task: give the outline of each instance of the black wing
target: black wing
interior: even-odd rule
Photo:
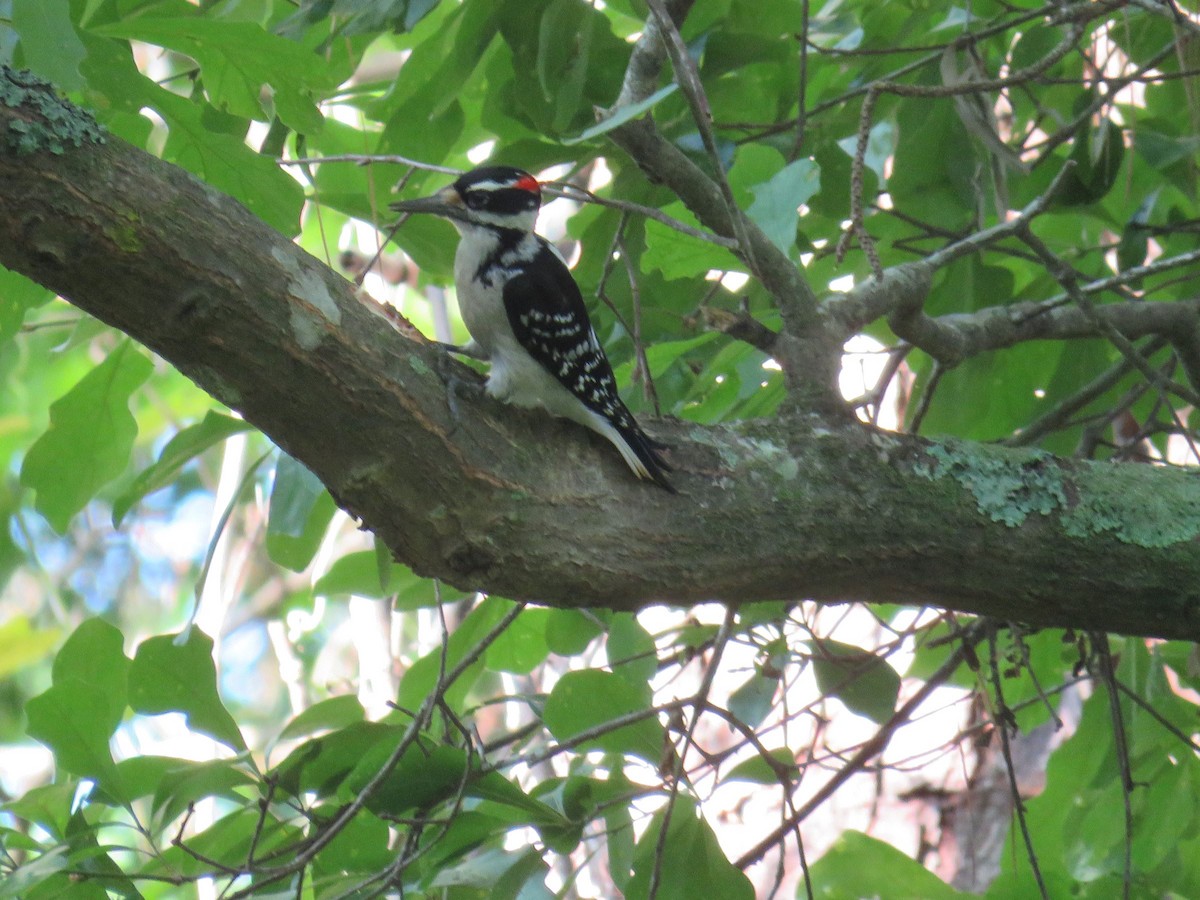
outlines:
[[[509,324],[518,340],[536,361],[570,391],[589,409],[611,422],[635,453],[657,483],[673,491],[663,472],[670,468],[657,452],[658,445],[644,433],[619,396],[611,365],[593,330],[581,293],[570,272],[556,252],[539,238],[537,256],[505,284],[503,298]]]

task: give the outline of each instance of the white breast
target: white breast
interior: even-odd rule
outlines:
[[[543,406],[560,415],[564,406],[569,406],[572,399],[568,391],[521,347],[512,331],[503,302],[503,286],[512,272],[505,265],[516,265],[533,257],[538,249],[536,237],[531,233],[518,245],[499,258],[499,269],[494,270],[490,285],[476,281],[476,275],[483,264],[494,256],[499,248],[499,240],[489,228],[466,228],[463,232],[455,257],[455,278],[461,315],[471,337],[491,366],[487,387],[488,393],[503,401],[522,406]]]

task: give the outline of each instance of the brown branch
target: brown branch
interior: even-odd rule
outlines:
[[[836,386],[842,340],[828,332],[826,320],[818,313],[817,297],[797,266],[747,217],[731,202],[723,176],[713,177],[701,169],[659,131],[649,115],[617,126],[610,134],[612,140],[627,153],[652,182],[663,184],[673,191],[707,228],[719,235],[737,240],[738,252],[778,306],[784,318],[784,331],[773,352],[790,383],[792,405],[799,409],[817,409],[830,414],[846,413]],[[656,0],[659,12],[649,15],[643,34],[633,49],[617,104],[607,111],[609,115],[652,94],[677,32],[663,26],[680,22],[693,4],[688,0],[663,5]],[[694,67],[689,68],[685,53],[683,59],[676,59],[678,78],[702,123],[709,125],[701,90],[693,83]]]
[[[558,605],[635,609],[651,603],[740,602],[784,598],[930,604],[1031,623],[1192,638],[1200,634],[1200,517],[1200,486],[1188,475],[1151,466],[1111,466],[1064,461],[1024,451],[885,434],[842,418],[814,414],[726,426],[647,421],[648,431],[670,445],[679,497],[637,483],[608,445],[573,425],[467,393],[454,395],[439,372],[465,371],[420,336],[401,333],[346,281],[232,201],[175,167],[113,138],[60,153],[0,151],[0,263],[39,282],[152,349],[259,428],[321,478],[333,495],[415,570],[460,587]],[[31,110],[0,106],[0,135],[17,117],[37,117]]]

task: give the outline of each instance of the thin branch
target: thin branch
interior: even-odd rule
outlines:
[[[1046,211],[1063,180],[1075,164],[1069,160],[1057,174],[1045,191],[1031,202],[1013,219],[962,238],[920,260],[889,268],[874,279],[861,283],[841,297],[828,301],[823,308],[824,314],[839,320],[841,329],[847,337],[882,315],[891,313],[893,319],[890,323],[898,335],[938,356],[943,356],[904,333],[914,327],[922,332],[924,324],[938,321],[927,317],[921,309],[934,272],[961,258],[1007,238],[1020,234],[1031,221]],[[942,352],[950,354],[952,362],[955,351],[947,345]],[[926,336],[939,345],[938,335],[931,332]]]
[[[1091,639],[1097,653],[1100,678],[1105,687],[1113,733],[1114,747],[1121,778],[1124,820],[1124,846],[1122,899],[1129,900],[1132,886],[1132,863],[1133,817],[1131,796],[1135,786],[1132,777],[1128,738],[1122,713],[1116,679],[1115,665],[1106,633],[1100,632],[1091,632]]]
[[[963,636],[962,642],[940,667],[920,687],[845,763],[807,802],[769,834],[742,855],[734,864],[743,869],[761,860],[769,850],[779,842],[812,812],[826,802],[847,780],[864,769],[871,760],[885,749],[893,734],[910,720],[918,706],[931,696],[959,667],[967,659],[969,650],[984,637],[982,628],[977,624],[971,626]]]
[[[655,900],[660,885],[662,860],[664,856],[669,827],[683,774],[684,761],[689,751],[695,744],[694,738],[696,728],[706,706],[709,693],[722,656],[730,638],[736,617],[735,607],[728,605],[714,644],[712,654],[699,687],[692,698],[693,714],[686,731],[682,747],[676,755],[673,777],[673,783],[663,815],[661,827],[656,842],[653,867],[650,875],[647,894],[649,900]]]
[[[772,356],[779,337],[778,333],[764,325],[745,310],[734,312],[716,307],[705,305],[700,311],[705,327],[749,344],[764,353]]]
[[[280,165],[287,166],[300,165],[305,166],[313,164],[349,162],[364,166],[374,164],[393,164],[455,176],[463,175],[462,170],[430,163],[394,154],[333,154],[325,156],[294,158],[279,158],[275,161]]]
[[[729,220],[740,249],[754,275],[762,280],[760,269],[755,257],[755,249],[749,238],[744,217],[733,196],[732,189],[725,174],[714,131],[711,109],[697,70],[678,29],[661,0],[646,0],[658,24],[676,75],[676,80],[687,99],[713,169],[711,176],[721,193]],[[781,303],[787,302],[780,298]]]
[[[609,208],[655,220],[683,234],[735,251],[738,247],[738,240],[691,226],[663,212],[657,208],[617,199],[601,197],[582,187],[567,183],[544,183],[543,188],[547,194],[572,200],[589,202]]]
[[[1067,292],[1089,322],[1105,337],[1153,384],[1162,390],[1175,392],[1194,406],[1200,407],[1200,394],[1180,384],[1169,381],[1143,357],[1127,335],[1112,322],[1109,317],[1099,312],[1086,292],[1081,290],[1076,272],[1026,227],[1020,233],[1020,237],[1042,260],[1051,274]],[[1116,307],[1113,309],[1125,309],[1129,307]]]
[[[438,707],[444,694],[508,627],[524,609],[524,604],[516,604],[473,646],[464,654],[463,659],[441,678],[416,712],[391,754],[349,804],[342,808],[325,829],[311,841],[306,848],[287,864],[272,869],[247,871],[241,874],[253,874],[258,880],[255,885],[231,895],[230,900],[236,900],[251,896],[265,885],[282,879],[301,870],[309,864],[321,850],[340,834],[390,776],[407,750],[413,745],[429,722],[434,709]]]
[[[1128,358],[1123,358],[1089,383],[1002,442],[1005,446],[1028,446],[1037,442],[1047,435],[1066,426],[1074,415],[1104,394],[1135,369]],[[1157,337],[1145,343],[1138,351],[1143,357],[1148,359],[1168,344],[1164,337]]]
[[[838,242],[838,259],[844,255],[851,234],[857,237],[860,245],[870,261],[877,280],[882,279],[882,271],[873,241],[865,226],[862,191],[865,163],[875,103],[879,96],[885,93],[905,97],[956,97],[994,92],[1030,81],[1062,59],[1076,45],[1083,33],[1083,26],[1079,20],[1069,23],[1061,42],[1041,59],[1025,68],[1001,78],[972,80],[961,83],[937,86],[915,85],[889,81],[876,81],[869,86],[861,108],[856,147],[851,168],[851,226]],[[1119,4],[1120,0],[1109,0],[1108,4],[1096,4],[1088,11],[1095,14],[1098,8]]]
[[[988,637],[990,652],[990,671],[997,709],[993,714],[994,727],[999,736],[1015,814],[1035,881],[1043,900],[1049,900],[1049,895],[1040,868],[1025,813],[1025,806],[1018,787],[1008,731],[1014,717],[1004,700],[1002,679],[997,654],[996,627],[993,622],[988,622]]]

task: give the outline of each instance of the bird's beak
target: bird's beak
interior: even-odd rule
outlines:
[[[465,209],[457,192],[451,187],[447,187],[432,195],[424,198],[394,202],[388,205],[393,211],[410,214],[418,213],[431,214],[454,219],[465,219]]]

